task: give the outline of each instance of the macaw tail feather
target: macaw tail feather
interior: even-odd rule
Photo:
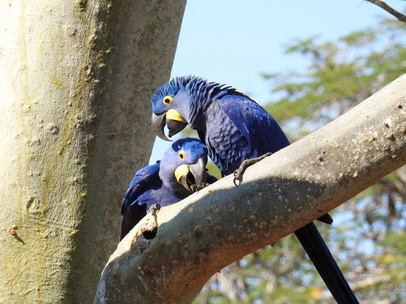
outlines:
[[[314,223],[311,223],[295,231],[295,234],[313,263],[325,283],[338,304],[357,304],[359,303],[336,262],[331,253],[320,234]]]

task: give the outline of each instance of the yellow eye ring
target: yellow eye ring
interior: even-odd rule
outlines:
[[[184,160],[186,156],[186,155],[185,151],[179,151],[178,156],[180,160]]]
[[[164,105],[168,106],[171,105],[172,101],[173,101],[173,97],[169,96],[165,96],[162,101]]]

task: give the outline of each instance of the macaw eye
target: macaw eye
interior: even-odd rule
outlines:
[[[162,101],[166,106],[172,105],[171,104],[173,100],[173,97],[169,96],[165,96]]]
[[[179,151],[178,156],[180,159],[180,160],[184,160],[186,156],[186,155],[185,151]]]

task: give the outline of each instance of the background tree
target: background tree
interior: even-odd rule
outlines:
[[[287,54],[303,56],[309,64],[305,71],[297,71],[263,75],[273,88],[273,100],[265,107],[282,125],[289,135],[290,140],[294,141],[312,132],[345,112],[406,72],[405,24],[383,19],[377,27],[361,30],[350,34],[334,42],[322,42],[316,37],[291,43],[286,50]],[[406,298],[406,286],[404,282],[406,258],[405,228],[406,174],[405,168],[401,168],[355,198],[348,204],[332,213],[335,222],[331,228],[322,224],[318,225],[361,302],[376,303],[403,303]],[[334,303],[298,242],[290,236],[276,242],[275,246],[262,249],[246,257],[224,269],[209,281],[195,303],[301,303],[309,303],[309,299],[315,302]]]
[[[149,127],[150,114],[149,101],[154,89],[168,80],[185,4],[184,0],[163,1],[157,0],[117,1],[98,0],[86,1],[43,0],[39,1],[0,1],[0,8],[0,160],[0,303],[92,303],[101,271],[119,241],[119,226],[120,200],[135,170],[147,164],[154,137]]]

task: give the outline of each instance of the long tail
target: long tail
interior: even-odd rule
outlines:
[[[314,223],[310,223],[294,232],[295,234],[304,248],[325,283],[338,304],[350,304],[352,303],[357,304],[359,303],[331,253],[320,234]]]

